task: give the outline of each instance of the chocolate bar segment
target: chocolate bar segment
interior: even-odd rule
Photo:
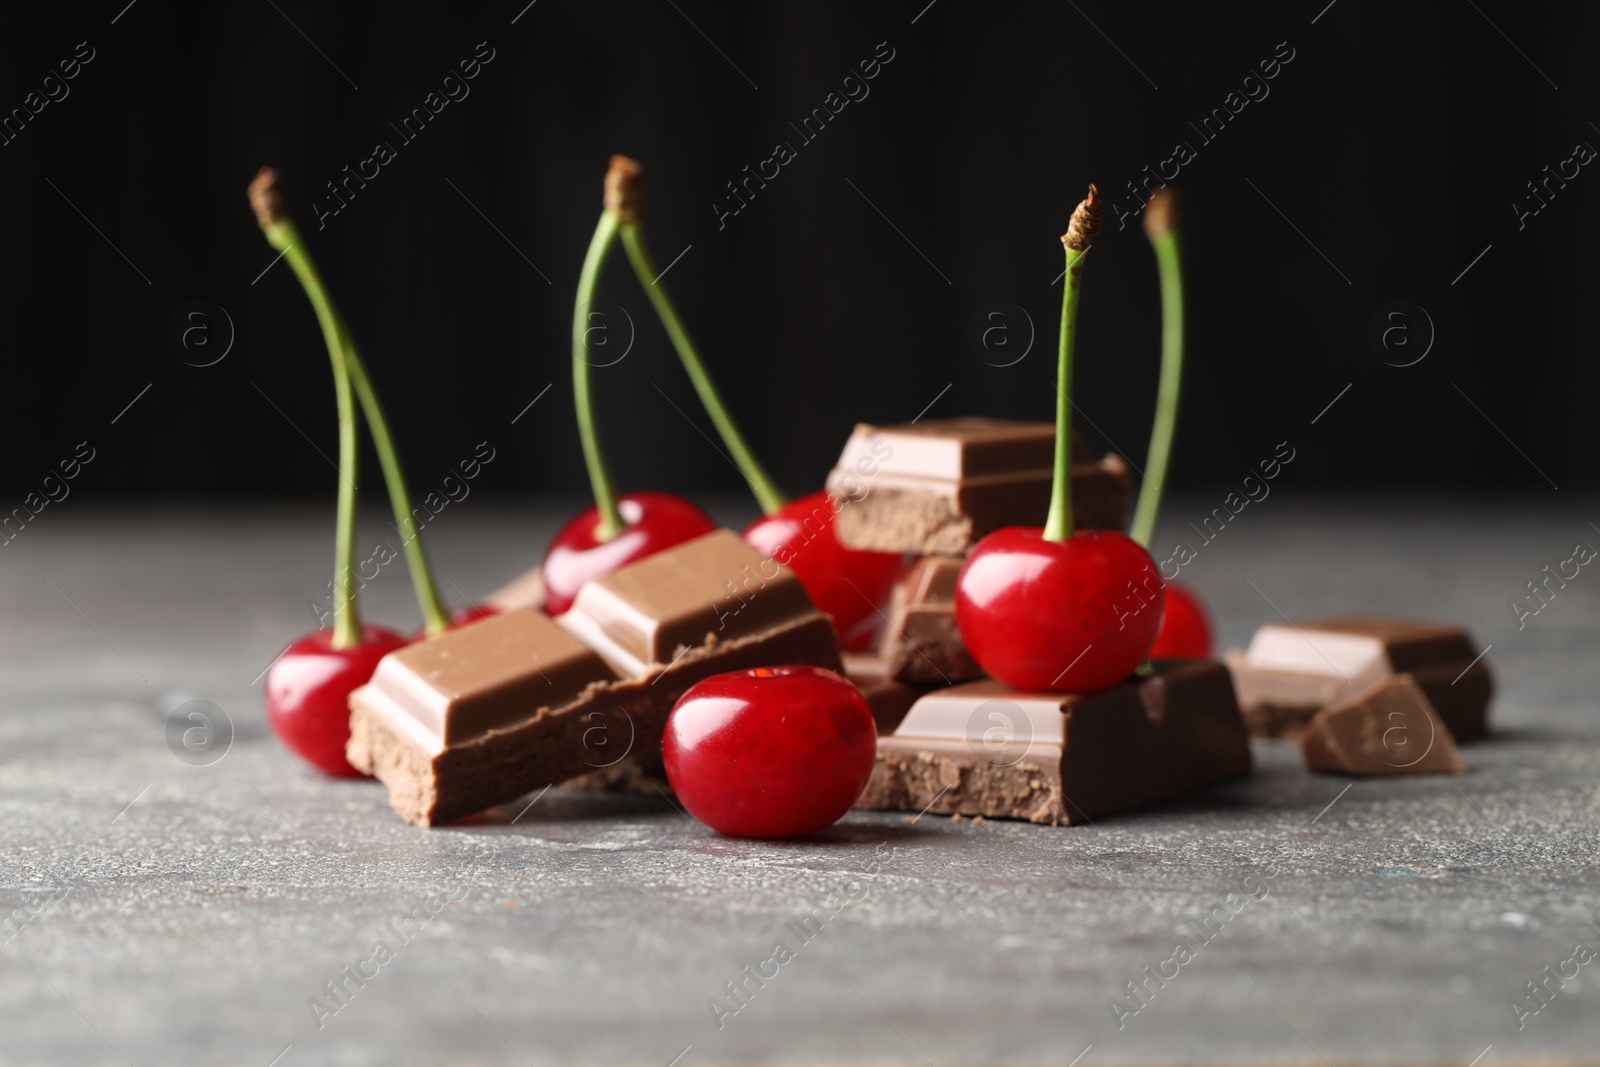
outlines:
[[[894,586],[878,651],[891,678],[907,683],[946,685],[982,677],[984,673],[965,648],[956,619],[956,582],[963,562],[961,558],[929,556],[914,561]]]
[[[608,731],[632,732],[632,718],[649,719],[648,710],[613,693],[618,676],[594,651],[582,645],[540,612],[525,609],[483,619],[389,654],[379,664],[371,682],[351,694],[351,738],[347,752],[352,765],[383,780],[390,788],[392,806],[407,820],[423,826],[449,822],[590,769],[599,758],[584,743]]]
[[[842,656],[845,677],[859,688],[867,700],[880,735],[892,732],[899,724],[916,701],[928,692],[931,687],[925,685],[907,684],[892,677],[887,665],[881,657],[868,653],[844,652]]]
[[[674,682],[752,666],[800,663],[840,670],[836,637],[831,620],[814,608],[796,574],[750,547],[734,532],[720,529],[671,548],[586,584],[558,623],[606,659],[620,674],[654,683],[656,675],[667,675],[669,691]],[[713,671],[698,669],[705,660],[717,660]]]
[[[1464,773],[1467,769],[1448,728],[1422,689],[1410,674],[1395,674],[1382,679],[1358,695],[1319,710],[1301,734],[1300,743],[1305,764],[1309,770],[1360,776],[1429,773]]]
[[[1364,616],[1344,616],[1296,623],[1272,623],[1258,629],[1246,653],[1231,652],[1226,659],[1233,674],[1238,700],[1254,735],[1294,739],[1317,712],[1331,704],[1347,700],[1395,673],[1410,673],[1458,742],[1484,734],[1492,685],[1491,675],[1464,629],[1450,624]]]
[[[1014,818],[1055,825],[1081,823],[1250,773],[1249,744],[1226,668],[1216,661],[1157,661],[1151,674],[1093,694],[1022,693],[988,679],[930,693],[915,704],[892,736],[879,738],[877,763],[858,807]]]
[[[848,502],[835,520],[838,538],[849,547],[877,551],[959,556],[989,532],[1008,525],[1042,525],[1047,512],[1052,480],[1055,432],[1053,424],[969,417],[890,426],[858,425],[828,479],[828,488]],[[1072,476],[1075,523],[1081,528],[1122,529],[1132,485],[1125,463],[1115,455],[1096,461],[1087,445],[1074,435]]]

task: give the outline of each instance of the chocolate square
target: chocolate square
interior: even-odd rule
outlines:
[[[1248,774],[1251,764],[1248,741],[1226,668],[1214,661],[1157,661],[1152,673],[1093,694],[1028,693],[988,679],[933,692],[919,700],[891,736],[879,738],[877,763],[858,807],[1016,818],[1055,825],[1080,823]]]
[[[1465,773],[1467,768],[1446,725],[1412,675],[1402,673],[1385,677],[1356,696],[1325,707],[1315,715],[1300,736],[1303,759],[1309,770],[1360,776],[1429,773]]]
[[[962,555],[985,534],[1007,525],[1042,526],[1049,506],[1056,430],[1052,424],[968,417],[882,427],[859,423],[828,479],[828,487],[848,502],[835,521],[840,541],[852,548],[924,555]],[[1122,529],[1132,485],[1124,461],[1113,455],[1097,462],[1086,444],[1074,434],[1072,465],[1074,517],[1079,528]]]
[[[668,549],[585,585],[558,624],[598,652],[623,676],[653,680],[656,675],[698,680],[709,675],[698,667],[703,661],[716,660],[716,672],[747,666],[805,663],[839,670],[837,639],[830,619],[815,609],[795,573],[750,547],[734,532],[721,529]],[[750,644],[759,645],[758,662],[745,662]]]
[[[371,681],[351,694],[351,738],[347,752],[352,765],[383,780],[389,786],[392,806],[407,820],[423,826],[449,822],[591,769],[600,757],[585,744],[612,730],[632,732],[621,720],[648,717],[648,710],[614,692],[619,677],[601,658],[538,611],[523,609],[480,620],[384,656]]]

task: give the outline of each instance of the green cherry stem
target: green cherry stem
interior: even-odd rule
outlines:
[[[339,319],[338,324],[345,348],[345,362],[353,387],[369,426],[399,530],[403,540],[403,547],[428,636],[435,636],[450,628],[450,618],[439,593],[419,530],[416,526],[409,490],[385,415],[347,326]]]
[[[334,578],[335,608],[331,647],[337,651],[360,645],[363,636],[355,586],[355,552],[359,416],[353,399],[343,341],[337,317],[323,289],[314,264],[303,247],[291,221],[274,171],[264,167],[249,188],[250,199],[268,243],[286,258],[306,291],[321,327],[333,370],[339,423],[339,483],[337,505]]]
[[[614,211],[606,210],[602,214],[583,262],[575,301],[572,332],[572,361],[574,394],[581,444],[599,515],[599,522],[595,531],[596,540],[603,542],[616,537],[626,526],[620,512],[616,491],[598,438],[591,388],[587,346],[590,312],[603,266],[616,239],[619,221]]]
[[[1074,209],[1067,232],[1061,239],[1065,249],[1064,293],[1059,341],[1055,451],[1052,494],[1043,534],[1046,540],[1065,541],[1074,533],[1071,493],[1071,414],[1072,362],[1076,336],[1078,299],[1081,286],[1081,264],[1101,226],[1101,205],[1096,186],[1090,184],[1087,197]]]
[[[341,392],[341,405],[348,399],[352,390],[370,429],[396,520],[427,634],[433,636],[449,628],[450,618],[438,591],[413,514],[409,490],[387,420],[350,331],[333,304],[291,218],[282,203],[273,176],[270,192],[279,198],[269,224],[262,222],[270,243],[284,252],[317,312],[339,379],[346,384]],[[340,555],[354,572],[354,503],[352,499],[348,555]],[[352,435],[359,433],[359,415],[352,422]],[[341,406],[341,455],[344,447]],[[349,486],[354,497],[354,485]]]
[[[659,276],[642,230],[642,215],[645,199],[641,164],[627,156],[613,155],[604,185],[606,211],[617,218],[621,240],[633,269],[669,337],[701,401],[738,468],[765,514],[771,515],[787,504],[787,498],[757,459],[732,418]]]
[[[1145,211],[1145,229],[1157,259],[1162,305],[1162,357],[1156,409],[1145,472],[1145,481],[1139,496],[1131,528],[1131,537],[1147,549],[1153,538],[1170,461],[1178,414],[1184,349],[1184,314],[1176,196],[1170,188],[1164,187],[1155,191]]]
[[[752,451],[728,411],[657,273],[642,231],[642,223],[622,223],[621,240],[636,274],[668,334],[693,385],[709,416],[764,513],[770,515],[784,507],[788,500]]]

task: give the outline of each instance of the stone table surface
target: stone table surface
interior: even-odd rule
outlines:
[[[1594,502],[1304,502],[1284,494],[1244,510],[1182,573],[1214,606],[1224,646],[1241,646],[1257,624],[1279,618],[1362,609],[1465,621],[1498,681],[1492,738],[1466,747],[1467,776],[1353,780],[1305,773],[1293,746],[1259,743],[1254,777],[1080,829],[857,812],[812,839],[765,843],[718,837],[661,799],[555,790],[469,826],[424,831],[399,822],[376,783],[324,779],[285,754],[265,725],[258,677],[291,636],[309,630],[328,564],[332,509],[50,508],[7,548],[0,569],[0,915],[0,1064],[187,1065],[878,1063],[1441,1063],[1594,1062],[1600,1055],[1600,964],[1568,963],[1580,943],[1600,949],[1595,819],[1600,812],[1600,579],[1584,571],[1520,629],[1508,602],[1581,540],[1600,545]],[[514,511],[479,502],[442,515],[429,535],[452,597],[478,596],[534,561],[566,505]],[[231,748],[206,766],[181,762],[168,745],[168,716],[191,699],[214,701],[233,723]],[[417,618],[401,563],[392,563],[366,592],[369,617],[410,627]],[[1132,1015],[1107,1006],[1183,941],[1195,957]],[[794,956],[740,1005],[723,988],[781,943]],[[1177,539],[1211,502],[1177,500],[1162,540]],[[1538,977],[1550,989],[1536,1014],[1510,1005]],[[1229,919],[1206,943],[1195,929],[1216,908]],[[826,920],[806,941],[791,927],[816,908]],[[388,529],[371,515],[362,542],[377,542]],[[849,883],[858,901],[832,912]]]

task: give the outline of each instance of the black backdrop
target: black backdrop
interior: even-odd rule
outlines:
[[[1549,492],[1591,482],[1595,384],[1591,250],[1600,184],[1587,165],[1520,223],[1511,205],[1524,184],[1600,138],[1593,7],[1481,0],[1397,4],[1358,0],[1159,5],[901,0],[880,4],[520,1],[487,5],[100,0],[7,11],[0,109],[55,95],[0,151],[0,187],[11,223],[0,259],[7,305],[5,489],[18,496],[86,439],[97,457],[77,486],[98,495],[332,495],[335,428],[327,362],[306,300],[257,232],[243,193],[257,166],[273,163],[390,407],[415,482],[425,487],[487,440],[497,457],[478,487],[496,494],[582,490],[565,341],[573,292],[611,151],[643,160],[651,188],[650,236],[667,278],[755,445],[792,492],[817,485],[854,421],[968,413],[1050,417],[1061,256],[1057,236],[1089,180],[1116,197],[1184,140],[1194,152],[1175,181],[1187,199],[1192,357],[1175,477],[1180,487],[1228,486],[1284,439],[1297,449],[1295,477],[1308,486]],[[710,429],[620,255],[603,293],[633,316],[637,343],[622,362],[597,374],[604,433],[624,488],[736,491],[738,479],[698,430]],[[1114,213],[1086,274],[1077,393],[1089,439],[1142,463],[1154,391],[1159,324],[1153,257],[1136,222],[1118,231]],[[185,365],[167,337],[174,313],[196,299],[225,308],[236,335],[225,359],[208,368]],[[391,128],[482,43],[494,56],[411,143]],[[384,140],[396,156],[318,232],[312,201]],[[1387,366],[1366,338],[1374,313],[1396,299],[1412,302],[1400,363],[1433,346],[1414,366]],[[766,160],[781,141],[795,154],[738,215],[717,218],[726,183]],[[846,89],[857,95],[809,142],[792,125]],[[84,41],[94,56],[69,83],[40,81]],[[973,348],[973,322],[1009,326],[1007,350]],[[1240,110],[1210,142],[1189,124],[1230,103]],[[844,80],[875,53],[893,56],[866,82]],[[1293,53],[1270,80],[1244,81],[1261,61]]]

